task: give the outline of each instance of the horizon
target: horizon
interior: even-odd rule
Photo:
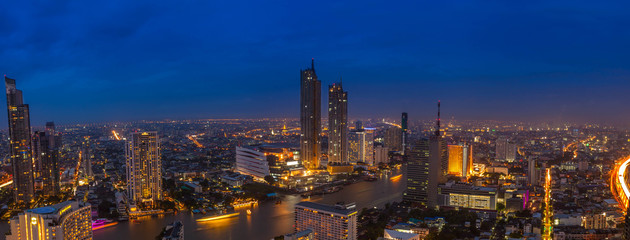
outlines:
[[[344,90],[348,91],[349,115],[354,118],[395,118],[404,111],[418,119],[432,119],[435,112],[433,102],[439,99],[444,102],[443,118],[510,121],[587,122],[626,127],[630,126],[630,110],[624,103],[630,100],[624,90],[630,87],[626,44],[630,36],[624,29],[630,18],[622,10],[630,4],[623,2],[535,2],[525,6],[509,3],[462,3],[455,5],[440,3],[404,3],[399,5],[335,3],[333,9],[324,4],[307,5],[328,18],[308,18],[296,10],[306,7],[305,3],[251,3],[257,11],[245,9],[234,3],[184,3],[178,4],[139,2],[84,3],[78,0],[34,6],[27,3],[9,3],[10,7],[21,11],[9,11],[0,25],[4,37],[0,41],[0,71],[16,80],[18,89],[23,89],[25,103],[31,106],[32,126],[43,125],[47,120],[62,123],[133,121],[144,119],[252,118],[283,118],[299,116],[299,70],[309,67],[312,57],[323,89],[344,77]],[[7,119],[2,117],[0,126],[7,126]],[[328,102],[324,93],[322,103]]]

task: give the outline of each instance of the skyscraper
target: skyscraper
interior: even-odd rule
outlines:
[[[392,151],[401,151],[402,147],[402,129],[398,127],[394,126],[392,126],[387,129],[385,133],[385,140],[384,138],[385,143],[384,145]]]
[[[402,151],[401,149],[403,156],[406,152],[406,148],[408,147],[408,138],[407,134],[408,130],[408,114],[405,112],[402,113],[401,122],[401,127],[402,131],[401,135],[402,141]]]
[[[437,206],[438,188],[438,184],[445,182],[448,168],[448,163],[446,143],[440,134],[440,102],[438,102],[438,117],[436,123],[436,129],[434,134],[428,139],[420,139],[411,150],[407,170],[408,183],[407,184],[407,191],[404,193],[403,200],[419,204],[428,208],[433,208]]]
[[[148,202],[151,204],[158,200],[162,200],[162,188],[161,163],[159,147],[159,140],[157,132],[134,132],[126,144],[127,177],[128,195],[129,199],[133,200],[136,204],[142,202]]]
[[[440,101],[438,101],[438,107],[436,127],[435,133],[430,137],[431,143],[431,153],[430,160],[431,168],[430,166],[431,171],[437,173],[437,178],[440,183],[444,183],[446,179],[446,175],[448,174],[448,164],[447,145],[444,139],[441,135],[440,128],[440,120],[441,122],[440,113]],[[437,169],[438,171],[433,170]]]
[[[33,153],[36,167],[35,170],[36,174],[42,181],[43,186],[42,191],[43,195],[49,196],[53,196],[59,193],[60,187],[59,183],[60,177],[58,164],[61,145],[61,140],[60,136],[56,134],[54,127],[54,123],[48,122],[46,126],[46,130],[44,132],[36,131],[33,135],[32,141]]]
[[[427,207],[428,201],[429,170],[429,162],[430,148],[429,139],[423,138],[416,141],[409,153],[406,177],[407,175],[407,188],[403,196],[404,201]]]
[[[348,143],[349,147],[348,154],[348,158],[350,163],[355,164],[358,162],[362,162],[370,165],[374,165],[374,128],[362,128],[360,121],[357,124],[357,128],[349,132]]]
[[[82,144],[81,153],[80,151],[81,156],[82,164],[81,162],[82,171],[84,176],[91,179],[93,176],[92,165],[91,161],[92,159],[92,155],[90,147],[90,141],[87,137],[84,142]]]
[[[457,145],[448,145],[448,174],[463,177],[465,178],[468,177],[472,169],[473,158],[472,155],[472,146],[464,143],[461,143]]]
[[[31,146],[30,117],[28,104],[24,104],[21,90],[16,89],[16,85],[15,80],[5,76],[5,80],[7,100],[10,146],[10,157],[13,173],[13,179],[14,199],[16,204],[20,206],[27,206],[33,200],[34,194],[34,181],[31,150]]]
[[[347,115],[347,92],[344,92],[341,81],[337,84],[333,84],[329,86],[329,98],[328,115],[329,119],[328,124],[329,124],[328,145],[328,164],[348,164],[348,138]]]
[[[495,155],[495,159],[500,161],[504,161],[513,162],[516,158],[517,145],[509,140],[506,136],[499,136],[496,141]]]
[[[11,228],[10,235],[5,236],[7,240],[29,240],[66,239],[87,240],[92,239],[93,235],[92,227],[91,210],[90,204],[79,202],[73,200],[60,203],[55,205],[26,210],[10,220],[10,226]]]
[[[338,203],[336,206],[331,206],[318,203],[305,201],[295,205],[295,232],[300,232],[309,229],[313,231],[316,239],[321,240],[336,240],[340,239],[353,240],[357,240],[357,212],[355,203],[347,204]]]
[[[300,154],[303,165],[308,169],[316,169],[320,167],[321,147],[321,141],[320,137],[321,129],[321,81],[318,80],[314,70],[314,61],[313,59],[311,69],[301,70],[301,88],[300,101],[301,125]]]

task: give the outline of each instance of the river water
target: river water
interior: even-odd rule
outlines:
[[[402,168],[388,173],[383,173],[376,182],[360,182],[346,186],[340,192],[308,198],[303,198],[299,195],[287,195],[282,198],[282,204],[277,204],[273,202],[264,202],[253,208],[250,216],[245,213],[246,208],[236,210],[242,213],[236,217],[204,222],[196,222],[195,219],[204,217],[186,212],[181,212],[175,215],[168,215],[156,217],[149,217],[141,218],[139,223],[130,221],[122,222],[117,225],[107,228],[94,231],[94,240],[121,240],[125,239],[144,240],[153,240],[160,232],[164,226],[177,220],[182,221],[186,239],[211,239],[223,240],[258,239],[267,240],[277,236],[293,232],[294,218],[294,205],[305,200],[329,204],[333,204],[337,202],[357,202],[357,209],[376,207],[381,207],[387,203],[401,200],[406,180],[404,176],[394,180],[389,178],[403,173]],[[0,229],[8,229],[7,223],[1,223]]]

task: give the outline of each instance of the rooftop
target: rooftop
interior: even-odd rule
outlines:
[[[296,204],[296,207],[299,207],[315,209],[339,214],[344,215],[348,215],[353,213],[356,212],[356,207],[345,207],[345,208],[338,205],[335,206],[322,204],[313,202],[305,201]],[[347,205],[356,206],[353,204],[349,204]]]

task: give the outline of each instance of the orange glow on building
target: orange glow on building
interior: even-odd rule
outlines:
[[[472,170],[473,161],[472,150],[472,146],[463,144],[464,145],[448,145],[448,173],[455,176],[465,177],[469,177]]]

